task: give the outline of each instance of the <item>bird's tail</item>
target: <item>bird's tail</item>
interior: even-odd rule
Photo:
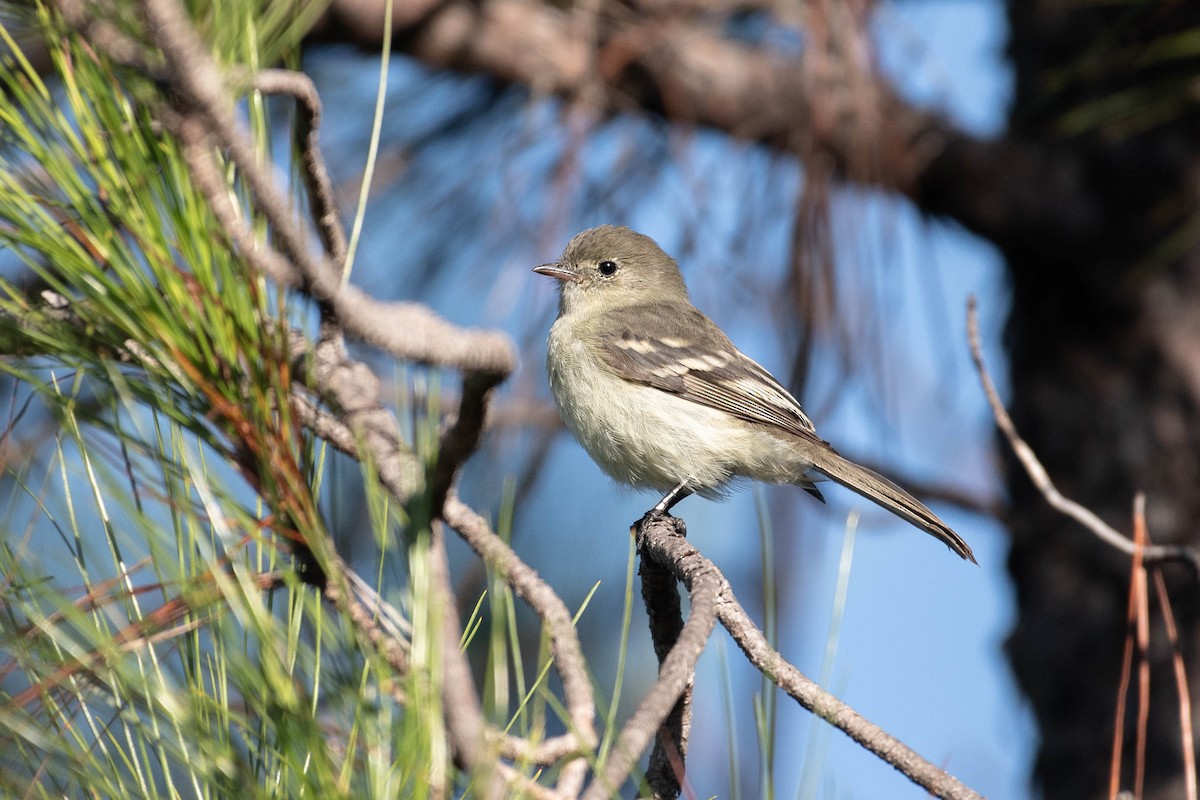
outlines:
[[[963,559],[978,563],[967,543],[920,501],[886,478],[868,469],[846,459],[831,450],[822,453],[814,466],[817,471],[886,509],[939,539]]]

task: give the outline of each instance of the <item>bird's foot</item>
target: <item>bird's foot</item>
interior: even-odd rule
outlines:
[[[645,531],[656,524],[663,523],[669,526],[678,536],[686,537],[687,529],[685,521],[672,515],[668,511],[660,510],[656,507],[649,510],[637,521],[631,527],[630,532],[639,542],[639,548],[641,539]]]

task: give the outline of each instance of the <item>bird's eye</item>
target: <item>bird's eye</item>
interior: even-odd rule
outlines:
[[[599,263],[598,268],[601,274],[605,276],[610,276],[616,273],[619,268],[615,261],[607,260]]]

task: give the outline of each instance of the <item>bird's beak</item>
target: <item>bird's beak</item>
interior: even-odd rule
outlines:
[[[554,262],[537,266],[531,271],[551,277],[564,282],[575,282],[580,280],[580,275],[573,270],[567,267],[561,262]]]

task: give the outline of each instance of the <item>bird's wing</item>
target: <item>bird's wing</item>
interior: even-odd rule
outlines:
[[[620,377],[678,395],[688,400],[721,410],[748,421],[775,427],[806,439],[817,440],[813,425],[795,398],[764,368],[737,349],[716,324],[694,307],[669,304],[648,304],[622,310],[620,326],[606,328],[596,334],[604,362]]]

